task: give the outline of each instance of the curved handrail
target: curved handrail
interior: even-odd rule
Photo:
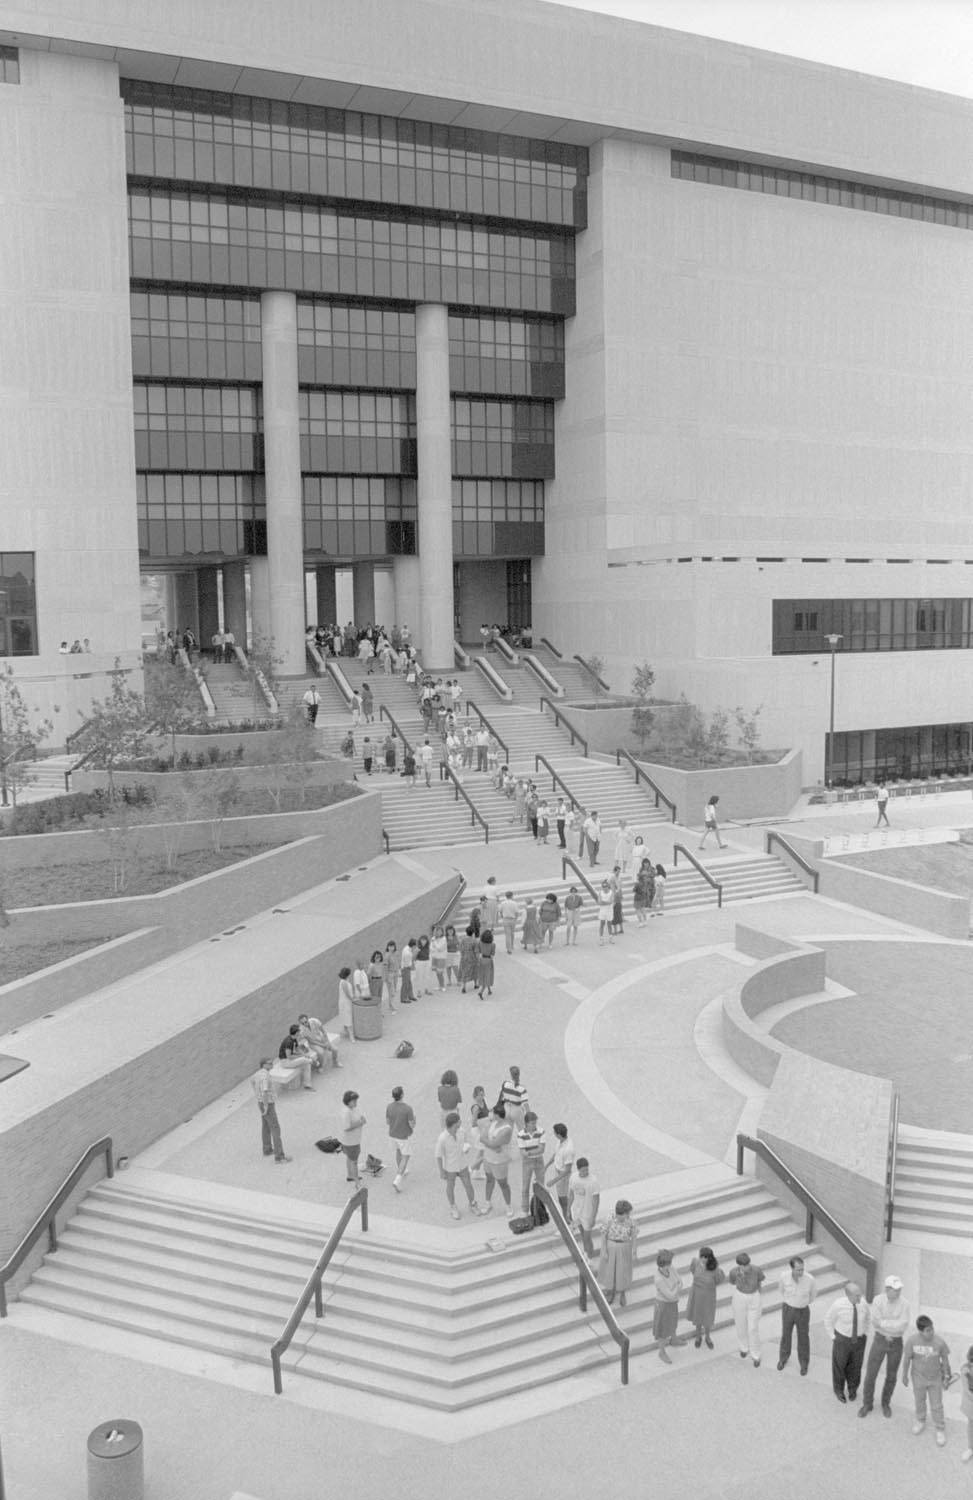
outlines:
[[[466,698],[467,718],[471,709],[475,712],[480,722],[496,740],[504,755],[504,762],[509,768],[510,760],[510,754],[509,747],[492,723],[472,699]]]
[[[678,863],[678,853],[683,853],[690,862],[717,893],[717,899],[718,907],[722,908],[723,888],[721,883],[715,879],[705,867],[685,845],[677,843],[673,847],[673,860],[674,868]]]
[[[572,748],[576,739],[581,746],[584,757],[590,759],[588,741],[570,722],[562,712],[553,704],[549,698],[543,696],[538,700],[542,711],[546,707],[550,709],[554,716],[556,728],[562,724],[569,731]]]
[[[102,1137],[87,1148],[6,1261],[0,1268],[0,1318],[7,1317],[6,1285],[19,1268],[43,1233],[47,1230],[49,1253],[57,1250],[56,1214],[73,1191],[86,1168],[95,1157],[104,1154],[106,1161],[106,1175],[110,1178],[114,1176],[113,1144],[111,1137]]]
[[[313,1269],[281,1335],[270,1350],[273,1373],[275,1394],[282,1394],[281,1357],[287,1350],[313,1295],[315,1301],[315,1317],[323,1318],[323,1300],[321,1292],[321,1280],[355,1211],[360,1208],[362,1232],[368,1232],[368,1188],[362,1187],[349,1198],[341,1215]]]
[[[736,1137],[737,1147],[737,1175],[743,1175],[743,1150],[751,1150],[766,1162],[789,1190],[804,1204],[806,1212],[805,1237],[807,1243],[812,1242],[815,1219],[819,1220],[852,1258],[866,1271],[865,1299],[870,1302],[873,1298],[878,1263],[827,1210],[770,1146],[761,1139],[738,1133]]]
[[[471,666],[472,660],[469,654],[459,641],[454,640],[453,645],[454,661],[456,665],[462,669],[466,669]]]
[[[889,1137],[887,1158],[886,1195],[886,1242],[891,1242],[893,1231],[895,1180],[897,1163],[899,1112],[900,1099],[897,1091],[893,1095],[890,1117]]]
[[[562,853],[562,880],[566,878],[566,869],[568,865],[573,870],[595,901],[599,901],[599,894],[585,873],[572,856]]]
[[[383,717],[387,718],[395,734],[400,738],[406,750],[413,754],[414,749],[413,745],[404,733],[391,712],[384,703],[379,705],[379,722]]]
[[[587,1297],[590,1292],[608,1333],[620,1350],[620,1375],[623,1386],[629,1383],[630,1336],[620,1328],[590,1265],[578,1246],[561,1210],[557,1199],[546,1186],[535,1182],[534,1191],[547,1210],[551,1222],[559,1234],[576,1266],[579,1276],[579,1311],[587,1312]]]
[[[547,648],[558,660],[563,660],[564,654],[550,642],[547,638],[542,636],[540,639],[540,644]]]
[[[485,843],[489,843],[489,825],[472,801],[452,767],[444,762],[442,766],[448,778],[452,781],[454,788],[454,800],[458,800],[461,796],[471,810],[471,823],[473,827],[478,821],[484,829]]]
[[[473,660],[474,668],[479,670],[486,681],[503,700],[509,702],[513,700],[513,691],[499,673],[485,657],[479,656]]]
[[[441,913],[431,925],[429,931],[434,931],[436,926],[444,925],[447,917],[457,902],[462,896],[467,887],[467,881],[460,871],[456,871],[458,883],[453,893],[448,900]]]
[[[576,807],[587,817],[587,808],[575,798],[566,783],[544,755],[535,752],[535,774],[540,764],[543,764],[552,778],[552,788],[560,786],[570,801],[572,809]]]
[[[607,692],[611,691],[610,685],[595,671],[583,657],[575,653],[573,659],[578,662],[583,669],[588,673],[603,690]]]
[[[353,693],[351,686],[337,659],[329,657],[325,659],[325,671],[336,687],[346,706],[350,704]]]
[[[655,795],[655,807],[659,806],[661,800],[671,812],[671,820],[674,824],[677,820],[677,805],[661,789],[653,779],[625,748],[616,749],[616,765],[620,766],[623,759],[628,762],[635,772],[636,784],[641,780],[645,781]]]
[[[805,860],[791,844],[775,830],[767,830],[765,836],[765,852],[770,855],[772,843],[777,843],[811,879],[813,892],[818,894],[819,880],[819,872]]]

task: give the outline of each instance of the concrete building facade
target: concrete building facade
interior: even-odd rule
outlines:
[[[685,692],[705,709],[760,708],[763,742],[803,750],[806,782],[824,777],[835,635],[835,780],[947,770],[970,763],[973,671],[971,340],[973,329],[973,105],[899,84],[543,3],[361,0],[360,4],[167,6],[165,33],[146,0],[13,0],[0,19],[0,303],[7,331],[0,362],[0,579],[5,650],[41,708],[83,709],[115,657],[137,670],[141,630],[160,624],[272,637],[288,671],[302,671],[305,618],[333,619],[350,592],[357,621],[408,622],[430,665],[448,667],[453,639],[475,640],[481,619],[531,626],[566,651],[599,654],[618,688],[648,659],[665,694]],[[59,644],[88,636],[93,649],[81,673]]]

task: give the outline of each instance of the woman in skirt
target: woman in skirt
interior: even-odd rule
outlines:
[[[606,1294],[606,1300],[611,1304],[618,1293],[620,1305],[625,1307],[627,1290],[632,1286],[634,1264],[637,1257],[637,1226],[631,1217],[633,1207],[626,1199],[616,1201],[615,1211],[604,1226],[602,1247],[597,1273],[599,1282]]]
[[[478,954],[479,948],[478,937],[471,924],[460,939],[459,948],[460,955],[459,976],[461,992],[465,994],[468,984],[477,982]]]
[[[431,969],[440,991],[444,990],[446,985],[447,945],[445,933],[441,926],[437,926],[434,930],[430,945]]]
[[[451,924],[445,928],[446,948],[446,982],[448,988],[458,982],[458,976],[460,960],[459,942],[455,927]]]
[[[538,910],[533,900],[529,898],[526,903],[522,944],[525,950],[537,953],[542,941],[542,934]]]
[[[387,944],[385,952],[385,987],[390,1012],[395,1010],[400,976],[400,961],[395,940],[390,940]]]
[[[482,999],[493,993],[494,975],[494,962],[496,947],[491,929],[486,928],[480,933],[476,984],[478,996]]]
[[[374,950],[367,971],[370,998],[381,1002],[385,980],[385,965],[384,956],[381,950]]]
[[[673,1267],[673,1253],[667,1249],[660,1249],[656,1256],[655,1297],[653,1324],[653,1336],[658,1344],[659,1358],[666,1363],[672,1363],[666,1347],[681,1345],[683,1341],[676,1336],[678,1316],[678,1302],[683,1286],[682,1279]]]
[[[695,1327],[694,1347],[699,1348],[704,1340],[708,1349],[714,1348],[710,1334],[715,1321],[716,1299],[716,1288],[725,1281],[725,1273],[719,1265],[716,1256],[710,1247],[704,1245],[691,1263],[690,1270],[693,1279],[687,1304],[686,1317]]]
[[[416,997],[431,994],[431,961],[430,942],[427,934],[419,937],[415,952],[414,975],[414,989]]]

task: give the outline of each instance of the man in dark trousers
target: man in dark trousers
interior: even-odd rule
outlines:
[[[832,1383],[836,1399],[843,1404],[855,1400],[860,1382],[867,1337],[870,1325],[870,1310],[863,1298],[860,1286],[850,1281],[841,1294],[828,1308],[824,1321],[825,1328],[832,1339]]]
[[[284,1153],[279,1123],[276,1110],[276,1101],[270,1075],[273,1064],[270,1058],[261,1059],[259,1067],[250,1080],[260,1111],[262,1126],[262,1139],[263,1155],[268,1156],[273,1155],[277,1163],[288,1162],[292,1159]]]

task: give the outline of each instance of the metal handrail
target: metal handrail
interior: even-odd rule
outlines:
[[[510,754],[509,747],[504,739],[500,735],[492,723],[472,699],[466,698],[467,718],[471,709],[475,712],[480,722],[496,740],[504,755],[504,762],[509,768],[510,760]]]
[[[890,1117],[889,1137],[887,1158],[886,1195],[886,1242],[890,1242],[893,1234],[895,1181],[897,1162],[898,1134],[900,1098],[898,1092],[894,1092]]]
[[[540,639],[540,644],[547,648],[558,660],[563,660],[564,654],[550,642],[547,638],[542,636]]]
[[[89,1146],[77,1162],[6,1261],[0,1268],[0,1318],[7,1317],[6,1284],[14,1275],[44,1232],[48,1233],[48,1250],[52,1253],[57,1250],[56,1215],[74,1189],[86,1168],[95,1157],[104,1154],[106,1161],[106,1176],[112,1178],[114,1174],[113,1145],[111,1137],[103,1137]]]
[[[765,853],[770,854],[773,843],[777,843],[811,879],[813,892],[817,895],[819,886],[819,872],[805,860],[791,844],[775,830],[767,830],[765,836]]]
[[[317,647],[313,641],[305,640],[306,655],[310,660],[315,670],[315,674],[318,676],[326,675],[325,661]]]
[[[466,669],[470,667],[472,658],[458,640],[453,641],[454,662],[462,669]]]
[[[457,871],[457,885],[440,914],[430,926],[429,931],[434,931],[436,927],[444,925],[447,917],[457,902],[462,896],[467,887],[467,882],[461,872]]]
[[[323,1300],[321,1292],[321,1280],[355,1211],[360,1208],[362,1232],[368,1232],[368,1189],[363,1186],[349,1198],[339,1219],[313,1269],[280,1337],[273,1345],[270,1352],[273,1371],[275,1394],[282,1394],[281,1357],[287,1350],[313,1295],[315,1302],[315,1317],[323,1318]]]
[[[531,652],[525,652],[522,657],[522,664],[525,669],[531,672],[548,691],[561,698],[565,698],[565,690],[563,686],[535,655]]]
[[[561,723],[569,731],[572,748],[577,738],[581,746],[584,758],[589,758],[589,749],[588,742],[559,709],[553,704],[549,698],[543,696],[538,700],[542,711],[545,707],[549,707],[555,718],[555,727],[559,727]]]
[[[326,672],[346,705],[350,704],[353,693],[353,690],[337,658],[327,657],[324,662]]]
[[[823,1206],[815,1196],[765,1141],[743,1134],[737,1134],[737,1174],[743,1176],[743,1152],[749,1149],[766,1162],[789,1190],[805,1205],[805,1241],[812,1242],[815,1219],[819,1220],[852,1258],[866,1271],[865,1299],[869,1302],[873,1299],[878,1263]]]
[[[620,766],[623,759],[628,762],[635,772],[636,784],[641,780],[645,781],[655,795],[655,807],[659,806],[661,800],[671,812],[671,820],[674,824],[677,820],[677,805],[661,789],[653,779],[626,749],[616,749],[616,765]]]
[[[710,885],[716,890],[718,907],[722,908],[723,886],[710,873],[687,847],[678,843],[673,845],[673,860],[674,868],[678,863],[678,853],[683,853],[690,862]]]
[[[576,807],[587,817],[587,808],[574,797],[570,789],[559,774],[544,755],[535,752],[535,774],[542,763],[552,778],[552,789],[560,786],[569,799],[572,809]]]
[[[394,732],[401,740],[406,750],[410,753],[414,753],[414,747],[404,733],[391,712],[384,703],[379,705],[379,722],[383,717],[387,718]]]
[[[599,901],[599,894],[585,873],[572,856],[562,853],[562,880],[566,878],[566,869],[568,865],[573,870],[595,901]]]
[[[381,831],[381,835],[384,842],[386,854],[390,854],[390,837],[386,830],[382,827]]]
[[[601,687],[604,691],[609,692],[611,691],[610,685],[595,671],[583,657],[575,653],[573,659],[578,662],[581,666]]]
[[[551,1222],[559,1234],[578,1270],[579,1282],[579,1310],[583,1313],[587,1312],[587,1298],[590,1291],[608,1333],[620,1349],[620,1375],[622,1385],[628,1385],[629,1376],[630,1336],[620,1328],[593,1270],[580,1249],[564,1217],[557,1199],[546,1186],[535,1183],[534,1192],[547,1210]]]
[[[489,843],[489,825],[472,801],[452,767],[446,763],[442,763],[442,767],[453,784],[454,788],[454,800],[458,801],[459,797],[463,798],[471,810],[471,825],[475,826],[476,822],[480,823],[484,830],[485,838],[485,843]]]

